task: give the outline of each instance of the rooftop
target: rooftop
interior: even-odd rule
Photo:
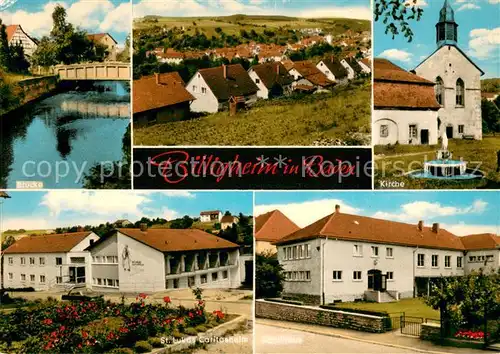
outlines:
[[[70,251],[93,232],[89,231],[87,232],[81,232],[58,234],[28,236],[20,239],[13,244],[3,252],[7,254],[26,253],[62,253]]]
[[[257,216],[255,220],[255,237],[256,241],[262,241],[273,242],[278,240],[296,231],[300,230],[300,228],[280,211],[278,210],[274,210],[267,213]]]

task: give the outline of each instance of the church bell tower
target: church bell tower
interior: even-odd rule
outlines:
[[[446,45],[452,45],[457,46],[457,31],[458,25],[455,21],[454,16],[454,11],[448,1],[449,0],[445,0],[442,8],[440,11],[439,21],[436,25],[436,41],[439,48]]]

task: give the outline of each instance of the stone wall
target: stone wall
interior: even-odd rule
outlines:
[[[257,300],[255,306],[255,313],[256,317],[264,318],[283,321],[288,321],[328,326],[338,328],[342,328],[375,333],[385,333],[384,318],[379,316],[368,315],[329,310],[308,306],[300,306],[296,305],[270,302],[263,300]]]
[[[18,82],[14,92],[21,98],[21,106],[35,100],[55,90],[57,86],[58,81],[56,76],[44,76],[23,80]]]
[[[321,297],[318,295],[305,294],[289,293],[282,293],[282,298],[292,300],[299,301],[307,305],[320,305],[321,303]]]

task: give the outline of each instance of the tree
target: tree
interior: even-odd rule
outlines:
[[[481,103],[483,128],[483,133],[496,133],[500,132],[500,108],[496,104],[485,99],[483,99]]]
[[[8,43],[8,39],[6,31],[6,26],[3,24],[1,18],[0,21],[0,68],[7,70],[8,68],[9,63],[10,59],[10,48]]]
[[[279,297],[283,289],[283,282],[284,280],[283,269],[278,260],[276,254],[273,255],[269,254],[256,254],[256,298],[272,298]]]
[[[410,26],[410,22],[420,20],[424,11],[422,8],[417,5],[418,0],[375,0],[374,15],[375,22],[381,20],[386,27],[385,34],[391,33],[393,40],[398,34],[402,34],[410,43],[413,39],[414,34]]]
[[[193,224],[194,220],[190,217],[187,215],[186,214],[183,218],[177,219],[172,220],[170,224],[170,228],[173,229],[190,229]]]

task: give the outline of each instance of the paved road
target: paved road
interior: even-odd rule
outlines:
[[[253,342],[252,329],[247,329],[246,331],[237,333],[224,339],[227,342],[221,342],[207,345],[206,349],[200,349],[193,352],[193,354],[253,354]]]
[[[256,324],[256,354],[273,353],[337,353],[353,353],[362,354],[367,353],[371,354],[380,353],[415,353],[415,351],[400,349],[381,345],[377,345],[351,340],[300,331],[281,328],[259,324]]]

